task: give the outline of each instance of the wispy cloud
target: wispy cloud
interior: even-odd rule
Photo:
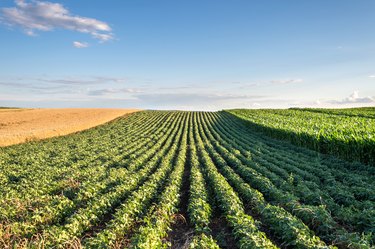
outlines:
[[[93,96],[106,96],[115,94],[128,93],[134,94],[135,93],[140,93],[144,92],[140,89],[134,88],[117,88],[119,89],[113,88],[109,88],[105,89],[101,89],[93,90],[88,91],[88,95]]]
[[[264,96],[252,95],[248,95],[220,93],[215,94],[209,93],[145,93],[143,94],[135,94],[134,97],[136,97],[140,103],[147,108],[168,109],[200,110],[217,110],[226,107],[231,106],[229,107],[241,106],[241,103],[245,102],[249,105],[255,101],[259,100],[264,98]]]
[[[275,84],[291,84],[302,83],[303,81],[303,79],[282,79],[278,80],[271,80],[270,83]]]
[[[74,41],[73,44],[74,47],[79,48],[86,48],[90,45],[88,43],[84,42]]]
[[[20,89],[29,89],[33,90],[37,89],[41,90],[48,89],[56,89],[63,88],[63,86],[49,86],[37,84],[33,84],[21,82],[0,82],[0,86],[8,87],[18,91]]]
[[[90,77],[63,77],[59,78],[43,77],[36,78],[28,77],[23,77],[4,79],[0,81],[0,86],[2,86],[9,91],[16,91],[28,89],[42,93],[47,93],[52,90],[55,94],[59,92],[64,93],[68,90],[81,91],[88,88],[93,87],[108,86],[106,85],[111,84],[118,87],[122,85],[122,83],[126,82],[125,78],[110,77],[100,76],[92,76]]]
[[[93,18],[83,17],[71,14],[62,4],[36,0],[29,2],[25,0],[15,0],[15,7],[1,9],[2,17],[1,15],[2,22],[8,25],[22,28],[27,35],[34,36],[36,31],[51,31],[57,29],[62,29],[75,31],[89,34],[94,38],[103,42],[114,39],[111,27],[106,23]]]
[[[172,90],[170,91],[187,90],[195,89],[200,88],[198,89],[204,88],[208,88],[207,86],[197,85],[185,85],[181,86],[177,86],[163,87],[158,87],[157,90],[165,91]]]
[[[243,82],[235,82],[234,84],[238,86],[238,88],[242,89],[258,87],[266,86],[270,86],[285,85],[299,84],[304,82],[304,80],[300,78],[288,78],[284,79],[279,79],[267,80],[255,82],[247,82],[249,83]]]
[[[375,75],[371,75],[367,76],[370,78],[375,78]]]
[[[126,79],[125,78],[107,77],[97,76],[95,77],[90,77],[86,78],[78,77],[74,77],[54,78],[46,78],[48,77],[42,78],[38,78],[35,80],[42,82],[59,84],[74,85],[89,85],[107,83],[122,83],[126,81]]]

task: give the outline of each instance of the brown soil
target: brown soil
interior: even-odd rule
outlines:
[[[92,108],[88,109],[80,108],[68,108],[66,109],[4,109],[0,110],[0,146],[6,146],[26,142],[26,141],[37,140],[51,137],[64,135],[91,128],[98,125],[108,122],[125,114],[139,111],[135,109],[106,109]]]

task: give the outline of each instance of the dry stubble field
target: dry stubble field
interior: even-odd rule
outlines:
[[[26,141],[42,139],[57,136],[64,135],[91,128],[100,124],[102,124],[112,120],[125,114],[137,111],[136,109],[96,109],[92,108],[88,109],[82,108],[66,108],[62,109],[0,109],[0,146],[6,146],[21,143]]]

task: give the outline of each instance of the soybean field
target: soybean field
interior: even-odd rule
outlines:
[[[375,167],[361,163],[342,159],[269,137],[241,119],[228,112],[141,111],[124,116],[106,124],[71,135],[0,148],[0,248],[263,248],[372,248],[375,244]]]

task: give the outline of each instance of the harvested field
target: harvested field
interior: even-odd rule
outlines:
[[[66,108],[64,109],[4,109],[0,110],[0,146],[6,146],[33,140],[41,139],[68,134],[83,130],[105,123],[125,114],[137,111],[136,109],[96,109],[92,108],[88,109],[82,108],[77,109],[73,108]]]

